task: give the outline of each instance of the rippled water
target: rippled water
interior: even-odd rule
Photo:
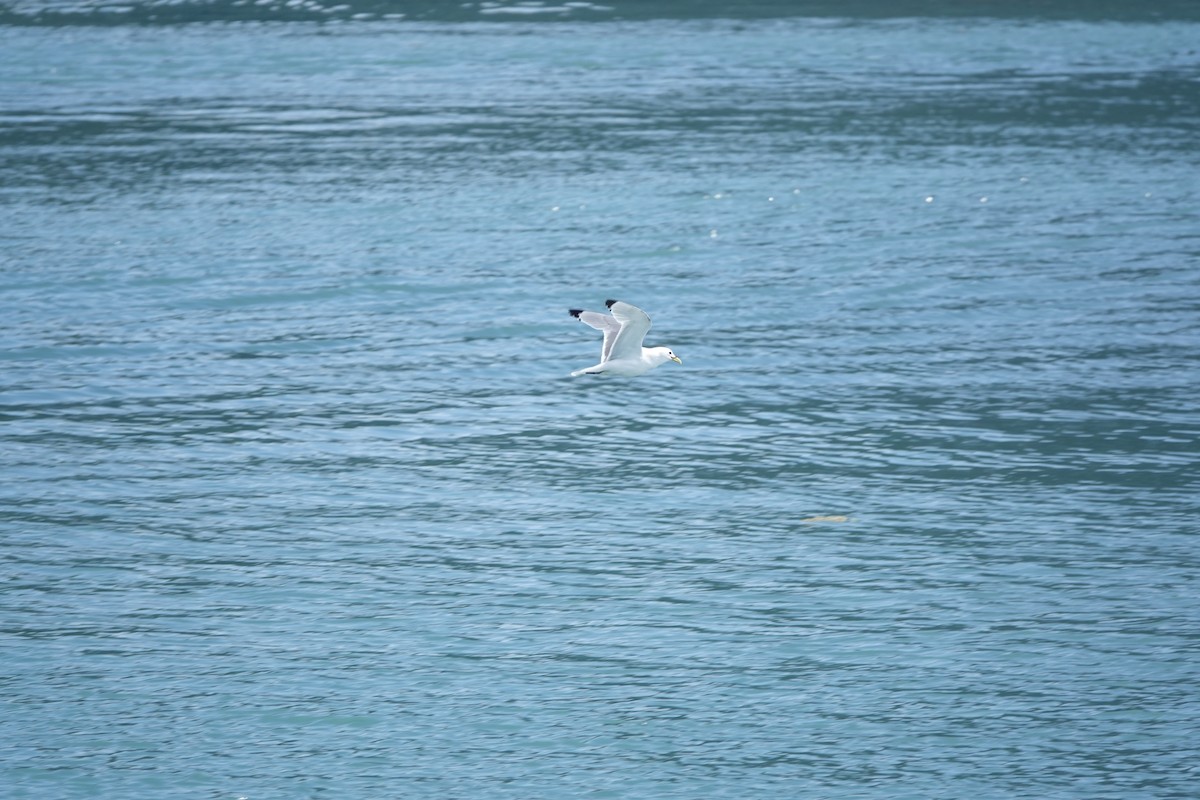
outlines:
[[[0,558],[3,564],[0,768],[7,797],[703,798],[1194,797],[1200,756],[1197,346],[1200,342],[1200,22],[1189,5],[1162,5],[1100,18],[1076,7],[953,7],[925,17],[760,3],[736,13],[717,3],[501,4],[137,3],[116,7],[17,2],[0,12]],[[599,338],[565,314],[613,296],[638,304],[655,317],[649,343],[670,345],[683,359],[635,380],[566,377],[596,360]]]

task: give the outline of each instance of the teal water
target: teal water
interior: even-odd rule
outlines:
[[[1200,16],[1190,4],[943,4],[891,14],[887,5],[663,3],[134,3],[111,5],[0,3],[0,784],[9,798],[1195,798],[1200,760],[1200,451]],[[565,313],[613,296],[638,304],[655,318],[648,342],[669,345],[684,359],[636,379],[568,378],[597,359],[599,338]]]

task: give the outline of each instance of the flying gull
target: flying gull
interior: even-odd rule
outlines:
[[[569,314],[590,327],[600,330],[604,334],[601,359],[597,365],[571,372],[571,376],[605,373],[622,376],[634,376],[642,374],[668,361],[683,363],[668,347],[643,347],[642,342],[651,325],[650,319],[646,313],[633,305],[609,298],[606,303],[612,314],[574,309],[569,310]]]

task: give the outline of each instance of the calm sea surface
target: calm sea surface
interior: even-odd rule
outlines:
[[[1200,10],[1190,3],[878,3],[458,3],[291,0],[99,4],[0,0],[0,793],[6,798],[521,798],[861,798],[1197,798],[1200,775]],[[611,296],[643,306],[656,322],[647,343],[670,345],[683,360],[636,379],[567,377],[598,359],[599,335],[567,317],[568,307],[599,308]]]

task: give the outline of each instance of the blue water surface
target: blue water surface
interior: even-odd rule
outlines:
[[[110,5],[15,0],[0,3],[0,781],[8,798],[960,798],[1195,798],[1200,760],[1200,448],[1200,16],[1190,4],[633,3],[135,2]],[[655,319],[647,343],[670,345],[682,359],[636,379],[567,377],[598,360],[599,335],[565,313],[615,297],[640,305]]]

